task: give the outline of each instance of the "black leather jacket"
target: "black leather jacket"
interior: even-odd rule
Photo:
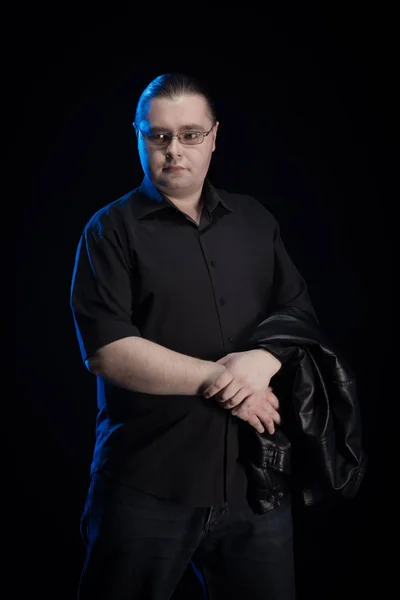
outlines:
[[[289,307],[273,313],[259,325],[249,341],[247,349],[264,348],[276,356],[282,363],[279,373],[271,379],[271,384],[280,402],[281,425],[276,427],[275,434],[259,433],[244,421],[240,421],[239,438],[241,459],[246,469],[248,480],[248,502],[254,511],[261,514],[278,506],[288,492],[298,491],[304,505],[314,505],[322,499],[353,498],[357,492],[365,472],[367,460],[362,446],[361,421],[354,374],[328,339],[324,336],[315,320],[307,314],[297,308]]]

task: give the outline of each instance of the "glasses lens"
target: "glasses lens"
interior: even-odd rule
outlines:
[[[154,146],[165,146],[169,144],[171,140],[171,136],[167,134],[146,134],[146,138],[149,144],[153,145]]]
[[[171,142],[173,136],[169,133],[157,133],[153,134],[142,132],[148,144],[161,147],[168,146]],[[188,132],[183,132],[177,135],[179,142],[184,145],[196,145],[202,143],[204,139],[204,132],[186,131]]]
[[[200,132],[187,131],[189,132],[184,132],[178,135],[179,139],[179,140],[182,144],[187,145],[195,145],[201,143],[203,140],[203,134]]]

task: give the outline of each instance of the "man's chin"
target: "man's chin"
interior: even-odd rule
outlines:
[[[158,183],[164,191],[170,191],[189,188],[193,183],[187,179],[179,179],[177,178],[173,180],[163,177],[159,177]]]

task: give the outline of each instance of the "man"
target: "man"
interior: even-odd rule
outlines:
[[[189,563],[201,570],[212,599],[295,600],[291,505],[289,496],[275,508],[259,516],[252,511],[246,500],[247,475],[239,458],[238,424],[273,434],[280,423],[280,407],[269,383],[282,367],[279,359],[265,349],[242,350],[258,323],[277,307],[293,306],[315,317],[303,279],[285,250],[276,220],[261,203],[249,196],[216,190],[207,178],[211,157],[216,147],[218,123],[211,99],[197,81],[182,74],[160,75],[145,88],[138,102],[134,124],[144,177],[141,186],[98,211],[87,223],[78,246],[71,291],[71,305],[83,360],[98,382],[98,417],[90,483],[81,529],[88,549],[79,588],[79,600],[170,599]]]

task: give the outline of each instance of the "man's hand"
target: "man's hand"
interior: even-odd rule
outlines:
[[[278,399],[273,392],[271,387],[268,387],[267,391],[262,394],[253,394],[249,396],[230,413],[235,416],[247,422],[262,434],[265,427],[271,435],[275,430],[275,423],[280,425],[281,419],[277,411],[279,407],[279,403]]]
[[[216,362],[225,365],[226,369],[202,394],[207,398],[215,396],[220,406],[226,409],[231,409],[240,406],[240,411],[235,415],[249,422],[259,430],[262,428],[260,418],[265,424],[269,432],[273,433],[274,427],[270,420],[280,423],[280,417],[276,410],[279,406],[278,400],[269,386],[271,378],[279,371],[281,364],[273,355],[262,349],[256,349],[243,352],[231,353]]]
[[[227,368],[210,386],[203,391],[203,395],[207,398],[217,395],[224,408],[233,408],[242,402],[247,396],[265,392],[269,386],[271,378],[278,372],[281,366],[281,362],[268,352],[262,349],[256,349],[243,352],[230,353],[216,362],[223,365]]]

